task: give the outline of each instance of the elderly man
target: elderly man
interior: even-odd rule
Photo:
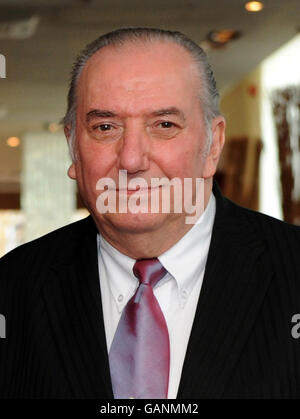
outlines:
[[[0,260],[0,311],[6,318],[6,338],[1,340],[0,365],[0,396],[5,397],[131,398],[159,398],[300,397],[300,344],[292,332],[294,315],[300,312],[299,228],[237,206],[222,196],[213,180],[224,141],[225,121],[218,109],[218,95],[212,71],[200,47],[181,33],[154,29],[137,28],[118,30],[100,37],[86,47],[75,63],[68,99],[68,109],[63,124],[73,160],[68,175],[77,181],[80,194],[91,216],[18,248]],[[190,204],[178,211],[178,204],[185,202],[173,179],[190,198]],[[164,196],[169,197],[168,210],[163,209]],[[187,214],[194,214],[194,222],[187,222]],[[152,183],[156,179],[162,179],[169,182]],[[153,210],[152,203],[156,201],[159,207]]]

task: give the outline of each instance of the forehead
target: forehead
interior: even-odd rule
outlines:
[[[162,42],[130,43],[117,47],[113,46],[105,47],[91,57],[83,70],[79,80],[78,91],[80,102],[93,102],[103,98],[107,101],[122,98],[146,100],[164,95],[187,96],[198,90],[199,78],[197,68],[190,54],[182,47],[171,42]]]

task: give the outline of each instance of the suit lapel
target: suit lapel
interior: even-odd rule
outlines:
[[[107,352],[102,309],[97,258],[96,231],[90,216],[89,226],[84,233],[78,239],[76,244],[68,243],[72,250],[68,249],[69,257],[55,264],[51,269],[48,280],[44,284],[43,294],[50,321],[51,327],[65,373],[68,379],[73,397],[112,398],[112,393]]]
[[[238,361],[255,320],[272,276],[272,272],[267,271],[265,244],[257,235],[246,215],[229,201],[222,197],[215,184],[214,191],[217,203],[216,215],[205,273],[194,322],[188,346],[178,393],[178,398],[217,398],[221,397]]]

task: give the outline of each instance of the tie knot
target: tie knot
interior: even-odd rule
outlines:
[[[153,288],[159,280],[163,278],[167,271],[165,269],[157,258],[153,258],[149,259],[140,259],[136,261],[134,265],[133,270],[134,275],[138,278],[140,283],[145,284],[149,284]]]

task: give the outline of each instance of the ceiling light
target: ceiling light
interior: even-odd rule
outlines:
[[[221,43],[226,43],[233,39],[235,39],[237,36],[238,32],[233,30],[228,29],[224,29],[226,30],[215,31],[211,33],[211,38],[214,42]]]
[[[36,32],[39,21],[39,16],[29,16],[31,17],[25,15],[18,18],[17,20],[13,19],[13,20],[9,19],[5,20],[1,13],[0,24],[0,39],[26,39],[32,37]]]
[[[20,139],[17,137],[11,137],[7,139],[7,145],[11,147],[16,147],[20,145]]]
[[[206,40],[209,44],[211,48],[222,48],[228,44],[228,43],[237,39],[241,37],[242,33],[241,31],[229,29],[223,29],[221,30],[214,30],[209,32],[206,37]]]
[[[264,6],[264,4],[262,2],[258,1],[250,1],[245,4],[245,9],[250,12],[258,12],[262,10]]]

